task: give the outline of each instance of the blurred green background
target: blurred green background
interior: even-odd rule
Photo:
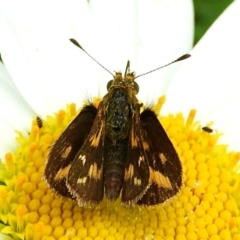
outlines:
[[[233,1],[234,0],[193,0],[194,4],[195,16],[195,31],[194,44],[196,44],[211,25],[218,17]]]
[[[225,9],[226,8],[234,1],[232,0],[193,0],[194,4],[195,16],[195,28],[194,45],[198,42],[203,35],[211,25]],[[1,59],[1,54],[0,56],[0,61]]]

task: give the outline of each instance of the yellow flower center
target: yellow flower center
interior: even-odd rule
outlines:
[[[42,179],[42,174],[45,167],[44,163],[51,145],[60,135],[77,113],[75,103],[67,106],[66,110],[61,110],[53,116],[49,116],[41,122],[38,118],[34,119],[28,136],[23,136],[19,131],[17,139],[19,146],[14,153],[7,153],[4,161],[0,162],[0,238],[5,235],[15,239],[41,240],[39,239],[52,240],[56,239],[63,240],[71,239],[102,240],[148,239],[185,240],[206,239],[215,240],[219,239],[232,240],[240,239],[240,183],[239,166],[240,152],[227,152],[227,146],[216,144],[221,134],[216,131],[204,131],[198,122],[193,120],[197,112],[193,109],[186,120],[181,113],[175,115],[161,116],[160,121],[168,134],[178,153],[183,165],[183,177],[184,185],[180,193],[170,201],[156,207],[126,207],[121,205],[119,200],[113,203],[103,201],[98,207],[92,208],[79,207],[74,201],[66,200],[54,195]],[[165,100],[163,96],[153,108],[155,112],[159,112]],[[95,105],[98,105],[99,100],[95,100]]]

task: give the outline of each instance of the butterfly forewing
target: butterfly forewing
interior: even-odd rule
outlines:
[[[84,107],[78,115],[61,135],[57,141],[53,145],[48,156],[46,165],[44,173],[44,178],[47,183],[53,191],[62,196],[70,198],[73,198],[72,194],[68,190],[66,183],[66,179],[69,170],[76,155],[81,148],[89,133],[93,125],[94,120],[96,116],[97,110],[93,105],[89,105]]]
[[[129,139],[127,157],[125,168],[124,181],[122,191],[122,202],[127,204],[136,203],[143,195],[146,191],[150,183],[149,178],[150,177],[149,168],[147,157],[145,153],[141,136],[140,115],[139,110],[136,110],[132,119],[131,127],[129,135]]]
[[[72,194],[77,200],[79,205],[82,206],[100,203],[102,201],[104,192],[103,179],[103,169],[104,155],[105,123],[103,120],[103,112],[102,101],[98,108],[97,114],[91,130],[85,142],[81,148],[76,155],[72,163],[68,173],[67,180],[67,186],[69,190]]]

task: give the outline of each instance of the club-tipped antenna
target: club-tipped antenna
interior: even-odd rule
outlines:
[[[114,79],[114,75],[107,69],[95,59],[86,51],[85,50],[75,39],[71,38],[72,39],[69,39],[72,43],[78,47],[84,52],[94,61],[100,66],[112,75]]]
[[[165,65],[152,70],[145,73],[139,75],[134,78],[134,80],[137,78],[148,74],[163,68],[172,64],[186,59],[190,57],[192,55],[188,54],[185,54],[183,55],[177,59],[172,62],[169,63]]]

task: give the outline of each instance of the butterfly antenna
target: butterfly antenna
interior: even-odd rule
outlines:
[[[94,61],[100,66],[112,75],[114,79],[114,75],[107,69],[95,59],[86,51],[85,50],[75,39],[71,38],[72,39],[69,39],[72,43],[78,47],[84,52]]]
[[[190,57],[192,55],[188,54],[185,54],[183,55],[177,59],[172,62],[169,63],[163,66],[162,66],[150,71],[143,74],[141,74],[135,77],[134,80],[137,78],[148,74],[163,68],[172,64],[186,59]]]
[[[130,61],[128,59],[125,71],[124,77],[126,77],[129,71],[130,67]]]

